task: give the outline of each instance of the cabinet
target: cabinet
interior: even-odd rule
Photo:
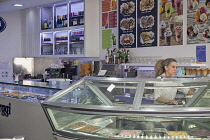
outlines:
[[[0,97],[7,97],[11,98],[18,99],[31,102],[39,103],[44,100],[50,96],[51,96],[60,90],[61,90],[61,87],[52,87],[42,84],[43,85],[35,83],[37,82],[24,81],[24,83],[22,84],[10,83],[4,82],[0,82]],[[38,83],[40,83],[39,81]]]
[[[85,56],[84,53],[85,44],[84,37],[85,36],[84,31],[85,33],[84,24],[84,14],[85,16],[84,9],[84,1],[82,0],[72,0],[74,1],[62,2],[58,3],[44,6],[40,8],[41,15],[40,18],[41,31],[40,36],[40,43],[41,45],[40,54],[48,56],[48,55],[53,56],[69,56],[80,57]]]
[[[77,139],[106,140],[117,139],[121,140],[128,139],[134,140],[139,139],[145,140],[146,139],[152,140],[156,139],[161,140],[165,139],[170,140],[178,140],[183,139],[190,140],[203,139],[208,139],[210,132],[210,116],[209,109],[210,105],[208,101],[210,97],[209,90],[210,86],[209,82],[209,78],[197,78],[193,77],[185,78],[169,78],[157,79],[119,78],[86,77],[73,84],[68,88],[52,96],[43,102],[43,106],[54,132],[55,137],[59,140],[68,139]],[[154,98],[155,90],[167,90],[169,89],[176,90],[194,89],[195,95],[176,94],[176,98],[181,102],[177,105],[155,103]]]

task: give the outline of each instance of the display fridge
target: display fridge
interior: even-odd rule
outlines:
[[[80,140],[122,140],[129,139],[134,140],[138,139],[161,140],[165,139],[170,140],[176,140],[186,139],[184,140],[210,139],[210,104],[209,100],[210,96],[209,92],[210,90],[209,78],[194,77],[189,76],[187,77],[163,77],[159,79],[118,78],[102,77],[85,77],[79,81],[73,84],[68,88],[58,92],[43,102],[42,105],[53,130],[53,136],[59,140],[79,139]],[[165,92],[176,91],[175,99],[179,102],[176,105],[168,103],[160,103],[155,100],[156,98],[157,91]],[[183,91],[189,90],[195,93],[194,95],[189,95]]]

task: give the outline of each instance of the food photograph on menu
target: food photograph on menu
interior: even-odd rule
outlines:
[[[138,25],[137,30],[137,47],[146,47],[157,46],[157,12],[158,14],[157,7],[157,1],[155,0],[138,0],[137,5],[137,21]]]
[[[183,45],[183,0],[160,0],[159,10],[160,14],[159,27],[159,46],[170,46],[179,45]]]
[[[210,43],[210,22],[209,17],[210,19],[210,0],[187,0],[187,44],[199,44]]]
[[[135,48],[136,46],[136,0],[118,0],[118,10],[119,8],[118,15],[118,24],[119,36],[118,34],[119,40],[119,48]]]

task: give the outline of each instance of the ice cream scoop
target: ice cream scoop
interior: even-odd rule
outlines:
[[[206,13],[207,11],[208,10],[204,7],[201,7],[200,10],[201,13]]]
[[[200,20],[204,22],[205,21],[207,20],[207,15],[204,13],[203,12],[200,16]]]

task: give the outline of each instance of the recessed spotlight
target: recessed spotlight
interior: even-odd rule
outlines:
[[[23,4],[13,4],[13,6],[23,6]]]

